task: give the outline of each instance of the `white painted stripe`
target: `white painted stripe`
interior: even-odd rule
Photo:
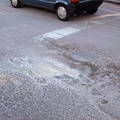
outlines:
[[[79,29],[72,27],[68,27],[66,28],[65,28],[58,30],[47,33],[41,35],[33,38],[35,41],[39,41],[37,40],[42,41],[48,38],[52,39],[56,39],[54,40],[59,39],[61,38],[69,35],[75,33],[79,31]]]
[[[52,32],[50,32],[42,35],[44,39],[45,38],[58,39],[64,37],[64,35],[62,34],[57,33],[54,31]]]
[[[43,34],[33,38],[33,39],[35,42],[38,41],[44,41],[46,39],[51,39],[56,40],[72,34],[77,32],[81,32],[80,31],[88,29],[96,25],[104,24],[105,23],[111,21],[111,19],[107,19],[109,20],[103,22],[103,19],[101,18],[111,17],[120,16],[120,14],[116,13],[118,14],[109,14],[101,15],[93,17],[93,19],[87,22],[86,22],[83,24],[74,25],[73,27],[69,27],[58,30],[53,31],[48,33]]]
[[[54,31],[55,33],[60,34],[65,36],[75,33],[79,31],[79,29],[71,27],[67,27],[69,28],[66,28],[59,30]]]

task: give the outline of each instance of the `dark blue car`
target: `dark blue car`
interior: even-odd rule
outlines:
[[[65,21],[69,19],[72,14],[75,14],[86,11],[89,14],[93,14],[97,12],[99,6],[102,4],[103,0],[11,0],[11,3],[13,7],[17,8],[21,7],[22,4],[25,4],[38,7],[41,7],[55,11],[56,11],[57,15],[60,20],[64,20]]]

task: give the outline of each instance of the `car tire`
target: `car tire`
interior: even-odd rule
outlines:
[[[89,14],[95,14],[97,12],[98,8],[97,9],[89,10],[86,11],[88,15]]]
[[[71,16],[69,11],[67,7],[64,5],[60,4],[59,6],[58,4],[56,11],[57,15],[60,20],[65,21],[69,20],[70,16]]]
[[[21,2],[18,0],[11,0],[11,2],[12,6],[16,8],[20,8],[21,6]]]

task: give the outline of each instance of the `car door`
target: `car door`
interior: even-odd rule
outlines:
[[[50,9],[54,9],[55,1],[57,0],[39,0],[39,2],[40,6],[45,7]]]
[[[39,0],[21,0],[22,2],[27,4],[36,5],[38,6],[39,4]]]

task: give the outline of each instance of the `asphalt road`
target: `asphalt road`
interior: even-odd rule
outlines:
[[[1,0],[0,3],[0,120],[119,120],[120,118],[120,46],[120,5],[111,3],[104,2],[95,15],[87,15],[85,12],[77,16],[73,16],[69,21],[65,22],[58,20],[55,13],[42,9],[25,6],[19,9],[16,9],[12,7],[9,0]]]

